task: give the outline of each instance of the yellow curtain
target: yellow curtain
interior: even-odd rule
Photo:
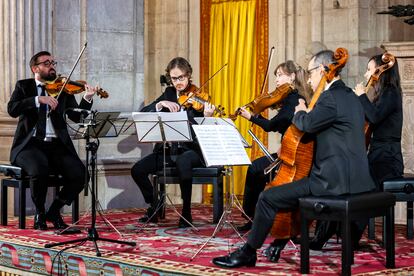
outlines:
[[[218,74],[210,84],[209,90],[212,98],[212,102],[220,104],[225,107],[226,113],[232,113],[239,107],[247,103],[253,99],[256,91],[256,45],[255,32],[256,0],[242,1],[233,1],[213,0],[211,4],[210,17],[209,52],[209,75],[211,75],[225,64],[228,64],[227,68]],[[244,180],[247,166],[233,168],[233,174],[235,182],[235,194],[240,196],[243,192],[244,186]],[[238,129],[250,144],[252,139],[247,132],[250,127],[251,123],[245,119],[239,118],[235,122]]]
[[[204,89],[212,96],[212,103],[224,105],[227,114],[233,113],[236,108],[249,102],[259,95],[265,77],[268,52],[268,0],[201,0],[200,11],[200,80],[203,84],[210,76],[224,64],[228,62],[228,66]],[[246,171],[247,167],[237,167],[234,174],[235,192],[237,196],[242,196]],[[242,135],[251,143],[251,137],[246,133],[251,124],[243,118],[239,118],[236,123]],[[267,133],[254,124],[253,131],[266,146],[268,141]],[[252,143],[252,148],[249,152],[251,160],[263,155],[257,144]],[[203,186],[203,202],[211,203],[212,187]],[[263,112],[263,116],[267,117],[267,112]],[[267,84],[264,91],[267,92]]]

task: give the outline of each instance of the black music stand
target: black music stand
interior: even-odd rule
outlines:
[[[187,114],[184,110],[183,112],[136,112],[132,113],[133,120],[134,120],[137,133],[138,141],[144,143],[152,143],[156,142],[163,143],[163,170],[164,184],[166,181],[166,144],[169,142],[191,142],[192,140],[190,128],[188,120]],[[153,216],[157,215],[159,210],[166,204],[166,199],[167,199],[175,212],[195,230],[198,231],[198,229],[178,212],[171,199],[165,191],[161,195],[162,200],[158,202],[155,211],[144,224],[145,225],[151,220]]]
[[[84,120],[80,126],[80,128],[84,128],[84,132],[82,132],[81,137],[86,140],[86,167],[91,169],[91,205],[92,210],[91,213],[92,219],[91,226],[88,230],[87,237],[63,242],[46,244],[44,248],[49,248],[62,245],[92,241],[95,247],[96,255],[101,256],[98,246],[97,241],[103,241],[135,246],[135,242],[122,241],[99,237],[96,227],[96,193],[97,186],[96,179],[96,169],[97,152],[99,144],[94,141],[90,141],[90,138],[109,137],[116,137],[121,131],[117,132],[114,122],[118,119],[119,112],[105,112],[99,113],[93,111],[88,117],[89,119]],[[107,136],[108,131],[114,127],[116,136]],[[89,163],[89,152],[91,157]]]
[[[238,232],[236,228],[230,220],[233,206],[240,210],[243,214],[244,212],[234,192],[233,166],[250,165],[251,161],[247,155],[244,144],[237,129],[233,126],[226,124],[219,125],[213,124],[211,125],[206,124],[202,125],[192,125],[196,135],[207,167],[212,166],[225,166],[226,184],[226,203],[223,213],[212,234],[199,249],[190,259],[192,261],[216,235],[219,231],[227,225],[238,235],[240,239],[244,241],[243,236]]]

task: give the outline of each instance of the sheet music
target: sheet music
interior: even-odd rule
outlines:
[[[234,121],[229,118],[215,117],[194,117],[195,121],[200,125],[229,125],[237,129],[236,124],[235,126]],[[239,135],[239,136],[245,148],[251,148],[251,146],[242,135],[238,131]]]
[[[180,112],[133,112],[132,117],[135,122],[136,129],[139,142],[163,142],[163,134],[166,142],[187,142],[192,141],[191,133],[189,127],[187,113],[184,111]]]
[[[236,165],[249,165],[251,162],[244,148],[237,129],[229,125],[192,125],[200,145],[205,162],[207,167],[211,166]]]

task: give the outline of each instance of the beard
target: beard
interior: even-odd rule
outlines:
[[[40,75],[41,79],[45,80],[46,81],[51,81],[55,80],[57,75],[56,74],[55,68],[54,70],[53,68],[51,69],[46,73],[41,72]]]

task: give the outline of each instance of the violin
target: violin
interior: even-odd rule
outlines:
[[[59,93],[62,87],[68,79],[66,77],[58,76],[55,80],[51,81],[47,81],[45,82],[46,84],[45,89],[49,96],[56,97]],[[63,90],[63,92],[67,93],[71,95],[77,94],[82,92],[85,91],[85,87],[86,81],[81,80],[73,81],[69,80]],[[97,91],[97,95],[99,95],[101,99],[102,98],[108,98],[108,93],[104,90],[101,88]]]
[[[186,108],[187,108],[191,107],[197,111],[202,111],[205,103],[209,103],[209,97],[208,93],[204,92],[201,92],[201,89],[196,86],[192,84],[189,84],[186,89],[180,92],[180,95],[178,99],[178,103],[182,106]],[[215,112],[219,114],[221,116],[225,116],[226,114],[224,112],[224,107],[220,106],[215,106]]]
[[[253,116],[262,113],[266,109],[279,103],[288,96],[288,95],[293,89],[293,85],[286,83],[276,88],[273,92],[267,93],[262,93],[251,102],[237,109],[235,113],[228,116],[234,121],[240,113],[241,108],[249,108],[253,114]]]

